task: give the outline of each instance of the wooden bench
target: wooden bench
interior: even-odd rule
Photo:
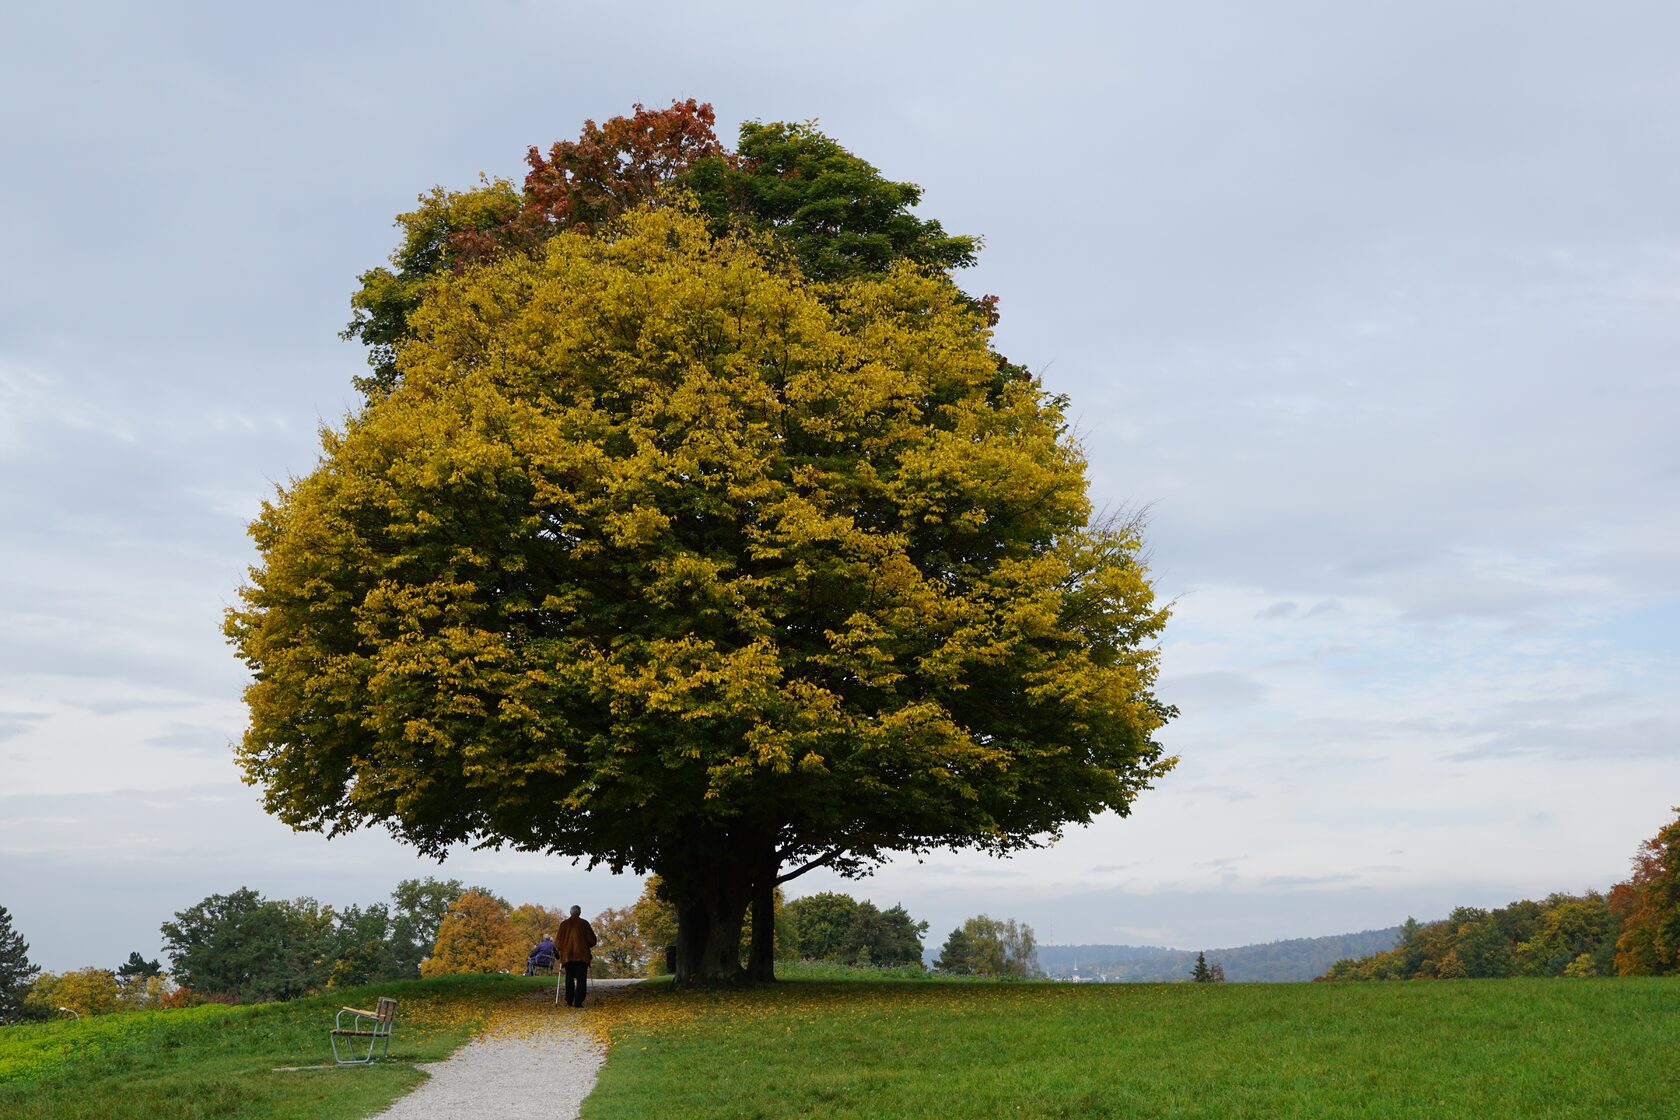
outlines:
[[[396,1000],[388,997],[379,997],[375,1012],[346,1007],[337,1014],[334,1027],[330,1032],[330,1042],[336,1064],[370,1064],[374,1059],[374,1050],[383,1042],[382,1056],[388,1056],[389,1044],[395,1018]],[[346,1053],[360,1053],[360,1043],[349,1040],[368,1039],[367,1054],[362,1057],[345,1057],[340,1055],[339,1046],[341,1038],[346,1040]],[[341,1020],[346,1013],[354,1016],[348,1029]]]

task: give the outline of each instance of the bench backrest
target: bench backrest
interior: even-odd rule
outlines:
[[[377,1020],[383,1024],[388,1024],[394,1019],[395,1009],[397,1001],[393,998],[387,997],[380,997],[376,1006]]]

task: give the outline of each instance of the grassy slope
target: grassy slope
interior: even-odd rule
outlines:
[[[1677,1115],[1673,1040],[1680,1035],[1680,982],[1609,980],[1329,985],[1072,985],[790,982],[768,992],[687,997],[653,986],[601,1007],[615,1047],[583,1115],[588,1120],[674,1115],[689,1120],[729,1117],[1209,1117],[1652,1117]]]
[[[301,1120],[362,1116],[388,1104],[424,1078],[411,1063],[440,1059],[473,1035],[500,1001],[530,989],[530,983],[507,977],[452,977],[345,990],[291,1003],[128,1014],[0,1029],[0,1116],[10,1120],[195,1120],[206,1117]],[[332,1062],[326,1033],[340,1005],[370,1006],[381,993],[399,998],[398,1017],[388,1065],[278,1073],[273,1068]]]

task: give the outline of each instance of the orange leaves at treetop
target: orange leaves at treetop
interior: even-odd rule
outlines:
[[[724,150],[714,131],[715,115],[712,105],[689,98],[665,109],[649,110],[637,102],[630,117],[612,117],[603,126],[587,119],[578,140],[554,142],[546,159],[533,145],[526,156],[530,169],[525,185],[528,202],[562,227],[589,226],[653,197],[658,188],[703,158],[721,155]]]
[[[531,252],[557,232],[574,228],[589,233],[604,222],[654,198],[660,190],[703,158],[729,158],[714,131],[715,114],[711,105],[690,99],[651,111],[637,102],[631,116],[614,116],[602,124],[587,119],[577,140],[555,141],[546,156],[534,145],[528,149],[522,209],[499,224],[475,223],[455,231],[450,238],[450,257],[455,269],[491,260],[511,251]]]

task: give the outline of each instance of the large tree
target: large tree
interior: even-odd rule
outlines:
[[[509,908],[504,901],[487,892],[472,889],[453,901],[439,926],[434,950],[421,967],[423,977],[456,973],[507,972],[523,966],[531,944],[509,918]]]
[[[251,888],[242,888],[226,895],[213,895],[174,915],[176,919],[161,925],[173,977],[200,994],[227,994],[245,1002],[292,999],[309,993],[325,982],[334,946],[335,929],[332,911],[305,897],[294,901],[268,900]]]
[[[430,854],[460,842],[507,844],[658,874],[678,913],[678,980],[736,981],[745,906],[764,907],[752,954],[757,977],[770,974],[773,887],[818,865],[856,873],[897,852],[966,845],[1000,853],[1040,844],[1105,810],[1121,811],[1169,764],[1153,736],[1169,712],[1153,698],[1154,640],[1165,620],[1146,579],[1135,524],[1092,518],[1080,450],[1067,433],[1060,403],[991,350],[987,314],[936,269],[912,264],[816,282],[772,231],[721,235],[696,204],[668,197],[599,228],[554,235],[536,255],[513,254],[428,281],[396,363],[401,376],[325,439],[321,466],[281,490],[252,528],[262,556],[227,630],[254,674],[241,761],[273,812],[295,827],[342,831],[377,821]]]

